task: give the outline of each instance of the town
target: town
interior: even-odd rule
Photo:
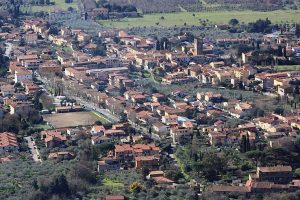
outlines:
[[[9,13],[0,19],[0,168],[1,174],[0,199],[101,199],[112,200],[135,199],[185,199],[189,200],[206,199],[296,199],[300,197],[300,88],[300,23],[273,24],[267,17],[245,25],[233,18],[226,24],[205,24],[178,29],[177,33],[167,37],[139,35],[131,30],[110,28],[96,30],[74,27],[56,21],[76,19],[85,23],[90,21],[138,17],[142,17],[134,6],[97,6],[83,0],[83,12],[55,10],[47,16],[28,16],[20,18],[17,23]],[[203,29],[213,32],[230,33],[225,37],[221,34],[203,35],[196,32]],[[249,31],[236,32],[241,29]]]

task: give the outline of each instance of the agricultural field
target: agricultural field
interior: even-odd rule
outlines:
[[[70,7],[77,9],[78,7],[77,0],[73,0],[73,2],[71,3],[65,3],[65,0],[52,0],[50,1],[55,3],[55,5],[36,6],[32,6],[32,12],[50,12],[56,10],[66,10]]]
[[[281,65],[283,66],[279,66],[273,67],[278,71],[287,71],[296,70],[300,70],[300,65]]]
[[[117,21],[107,20],[100,20],[99,23],[105,27],[114,28],[123,28],[151,26],[159,27],[162,26],[167,27],[174,26],[193,25],[199,25],[199,21],[208,19],[211,23],[223,23],[227,24],[231,18],[235,18],[242,22],[247,23],[255,21],[259,19],[264,19],[269,18],[273,23],[292,22],[299,22],[300,18],[300,11],[292,10],[280,10],[268,12],[251,11],[228,11],[206,12],[186,12],[166,13],[146,14],[141,18],[127,18],[121,19]]]
[[[45,115],[43,116],[45,121],[46,121],[51,124],[54,128],[58,128],[73,127],[80,126],[93,125],[96,121],[100,121],[105,124],[106,121],[107,123],[107,120],[99,114],[97,116],[95,113],[91,112],[72,112],[68,113],[60,113]]]

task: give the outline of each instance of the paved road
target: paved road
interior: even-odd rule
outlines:
[[[28,146],[31,152],[32,157],[35,162],[42,162],[42,159],[40,158],[40,154],[37,147],[34,142],[33,138],[30,136],[24,138],[27,140]]]

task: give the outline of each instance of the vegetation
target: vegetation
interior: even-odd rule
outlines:
[[[106,20],[100,20],[99,23],[107,27],[121,28],[138,27],[151,26],[158,27],[163,26],[167,27],[172,26],[184,26],[184,24],[189,25],[200,25],[200,20],[208,20],[212,23],[222,24],[226,24],[233,18],[237,19],[241,23],[247,23],[252,22],[256,20],[269,18],[273,23],[279,23],[288,21],[290,22],[297,21],[300,15],[300,11],[288,10],[279,10],[277,11],[268,12],[250,11],[229,11],[207,12],[178,12],[174,13],[154,14],[146,14],[141,18],[129,18],[121,19],[116,21]],[[160,20],[163,15],[164,19]]]
[[[69,7],[76,9],[78,8],[77,2],[75,1],[71,3],[66,3],[65,0],[53,0],[54,4],[55,5],[36,5],[32,6],[32,12],[49,12],[60,9],[61,10],[68,10]]]

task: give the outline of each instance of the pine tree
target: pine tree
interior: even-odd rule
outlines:
[[[246,152],[251,150],[250,142],[249,138],[249,134],[247,132],[246,141]]]
[[[246,151],[246,145],[247,147],[246,142],[246,137],[247,136],[243,135],[241,141],[240,147],[240,151],[241,153],[245,153]]]

